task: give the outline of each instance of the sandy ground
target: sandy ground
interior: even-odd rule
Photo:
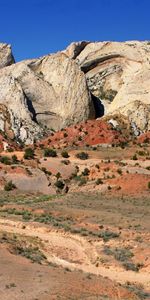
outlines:
[[[97,242],[92,242],[82,237],[78,237],[77,235],[72,235],[68,233],[64,233],[47,229],[43,227],[38,227],[33,224],[28,225],[22,230],[24,223],[0,219],[0,230],[6,232],[11,232],[11,233],[24,235],[32,237],[38,237],[44,244],[43,251],[47,258],[49,262],[55,263],[64,267],[68,267],[72,270],[78,269],[88,273],[91,273],[105,277],[107,277],[114,281],[116,281],[120,283],[124,283],[128,281],[138,284],[142,284],[146,290],[150,290],[150,270],[147,272],[141,271],[138,273],[131,271],[125,271],[120,268],[116,268],[112,267],[107,268],[99,264],[97,268],[94,263],[98,255],[96,250],[96,246],[99,246]]]

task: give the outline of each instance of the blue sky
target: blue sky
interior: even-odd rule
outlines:
[[[87,40],[95,41],[110,40],[122,41],[127,40],[150,40],[150,0],[54,0],[0,0],[0,42],[4,42],[12,44],[13,51],[16,61],[19,61],[26,58],[34,58],[52,52],[63,49],[72,41]]]

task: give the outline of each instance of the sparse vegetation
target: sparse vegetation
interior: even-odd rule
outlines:
[[[76,154],[76,157],[82,160],[85,160],[89,158],[89,157],[88,153],[84,152],[80,152]]]

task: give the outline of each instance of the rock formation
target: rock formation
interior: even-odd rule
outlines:
[[[114,115],[119,114],[127,117],[136,135],[150,129],[150,43],[133,41],[121,43],[117,42],[97,42],[93,43],[84,41],[82,42],[72,43],[66,50],[50,55],[45,56],[38,59],[26,60],[15,64],[10,45],[4,44],[0,44],[0,129],[6,133],[10,138],[16,138],[30,144],[36,138],[42,137],[44,130],[51,129],[58,130],[66,126],[104,115]]]
[[[15,62],[12,54],[11,47],[12,46],[2,43],[0,45],[0,69],[4,67],[8,66],[14,63]]]
[[[87,43],[83,49],[76,57],[77,62],[86,76],[88,87],[93,94],[100,99],[105,108],[105,114],[113,114],[120,113],[128,117],[130,122],[136,127],[139,132],[141,131],[150,130],[150,42],[145,42],[132,41],[128,42],[103,42]],[[74,45],[71,44],[67,49],[66,53],[73,57],[73,50],[75,53],[75,47],[79,49],[79,43],[74,43]]]
[[[69,125],[75,123],[91,118],[95,117],[94,109],[90,93],[87,87],[86,78],[77,63],[65,54],[60,52],[54,55],[50,55],[34,60],[28,60],[0,69],[0,129],[8,134],[28,143],[32,142],[34,138],[38,138],[42,133],[44,129],[51,128],[57,130]]]

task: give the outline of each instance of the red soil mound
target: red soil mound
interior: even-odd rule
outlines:
[[[55,133],[52,133],[48,138],[43,140],[39,143],[38,143],[40,147],[40,144],[58,147],[65,146],[72,146],[74,145],[79,146],[83,146],[87,145],[91,146],[101,144],[117,144],[128,141],[127,140],[127,139],[120,131],[116,130],[109,124],[103,120],[88,120],[88,121],[77,124],[64,129]]]

